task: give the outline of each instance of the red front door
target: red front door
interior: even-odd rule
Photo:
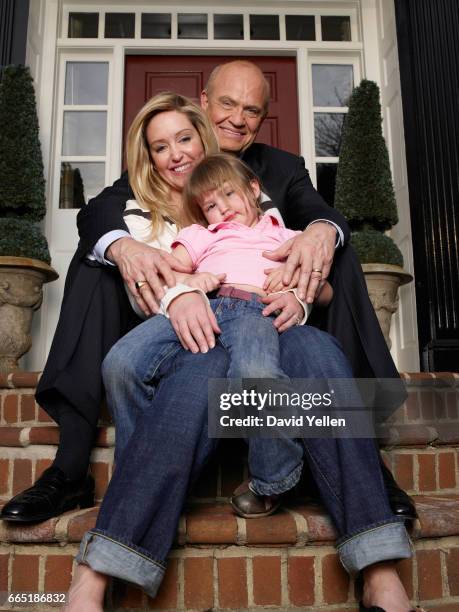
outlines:
[[[148,99],[163,90],[170,90],[187,96],[198,102],[202,91],[213,68],[220,63],[234,59],[226,56],[170,56],[151,55],[147,56],[126,56],[124,115],[124,143],[128,128],[138,111]],[[271,95],[268,114],[258,134],[257,141],[299,154],[298,105],[297,96],[296,59],[291,57],[265,57],[255,56],[248,58],[262,69],[270,85]]]

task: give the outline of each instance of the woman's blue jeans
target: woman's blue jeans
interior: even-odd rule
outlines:
[[[228,367],[228,357],[221,345],[205,354],[191,354],[167,342],[159,353],[151,340],[168,321],[160,316],[140,324],[113,347],[104,364],[104,378],[111,406],[114,412],[120,445],[117,451],[117,465],[99,513],[96,527],[84,536],[77,560],[90,566],[97,571],[135,583],[154,596],[164,575],[167,555],[172,544],[187,493],[219,441],[207,437],[207,379],[225,377]],[[304,451],[324,503],[336,526],[339,536],[337,545],[341,560],[348,571],[355,572],[378,561],[411,557],[410,545],[403,523],[392,514],[382,480],[379,459],[373,440],[359,439],[303,439]],[[293,327],[279,337],[282,370],[291,378],[345,378],[351,376],[349,366],[335,340],[327,334],[311,327]],[[266,453],[272,452],[273,445],[285,441],[272,439],[261,443],[253,460],[262,462]]]

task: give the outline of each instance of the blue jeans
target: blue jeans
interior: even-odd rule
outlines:
[[[103,573],[135,583],[154,597],[164,575],[167,555],[171,547],[187,492],[216,446],[217,441],[207,437],[207,378],[223,378],[228,368],[227,353],[219,346],[205,354],[192,354],[177,347],[171,351],[170,345],[151,359],[151,340],[167,321],[158,316],[143,323],[118,342],[106,358],[104,372],[111,402],[116,402],[117,427],[124,428],[125,447],[118,454],[116,468],[99,513],[96,527],[84,536],[77,560]],[[383,483],[377,451],[372,440],[352,439],[304,439],[302,444],[325,506],[334,521],[339,535],[338,548],[341,560],[348,571],[353,572],[379,561],[411,557],[411,550],[403,523],[392,515]],[[281,361],[285,374],[292,378],[311,376],[323,378],[343,378],[350,374],[347,362],[333,338],[317,329],[306,326],[292,328],[280,336]],[[118,418],[135,407],[135,422],[129,417],[124,423]]]

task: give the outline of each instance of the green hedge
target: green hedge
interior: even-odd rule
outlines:
[[[382,263],[396,265],[403,267],[403,257],[401,252],[391,238],[375,230],[370,229],[352,233],[351,238],[351,243],[356,251],[361,263]]]
[[[37,224],[27,219],[0,218],[0,256],[12,256],[34,258],[45,262],[49,264],[51,260],[46,238],[42,234]]]

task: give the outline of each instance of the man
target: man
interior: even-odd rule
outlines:
[[[78,216],[79,246],[69,268],[60,318],[49,357],[37,390],[37,400],[60,425],[61,437],[55,461],[32,488],[15,497],[3,508],[1,519],[20,521],[43,520],[80,505],[90,504],[93,482],[87,471],[103,393],[100,372],[101,362],[111,346],[137,322],[133,316],[117,268],[145,314],[157,313],[159,300],[163,295],[163,284],[174,286],[173,270],[184,271],[172,255],[137,242],[129,236],[123,217],[126,200],[132,197],[126,174],[81,210]],[[298,292],[312,302],[320,281],[329,277],[336,246],[344,246],[349,237],[348,225],[339,213],[326,205],[312,185],[302,159],[288,153],[254,142],[267,111],[269,95],[268,86],[260,70],[252,62],[236,61],[219,66],[213,71],[206,89],[202,94],[201,103],[214,125],[221,148],[238,155],[254,170],[283,215],[288,227],[305,231],[290,243],[272,254],[273,260],[288,257],[284,281],[288,284],[294,272],[299,269]],[[347,247],[339,250],[331,279],[335,290],[335,297],[325,319],[315,323],[340,339],[357,377],[396,377],[397,373],[386,346],[367,295],[360,268],[353,252]],[[180,313],[180,324],[188,330],[185,339],[204,352],[212,342],[214,320],[198,296],[190,295]],[[386,469],[385,478],[393,513],[410,517],[416,513],[408,497],[397,486]],[[314,220],[305,229],[305,218]]]

